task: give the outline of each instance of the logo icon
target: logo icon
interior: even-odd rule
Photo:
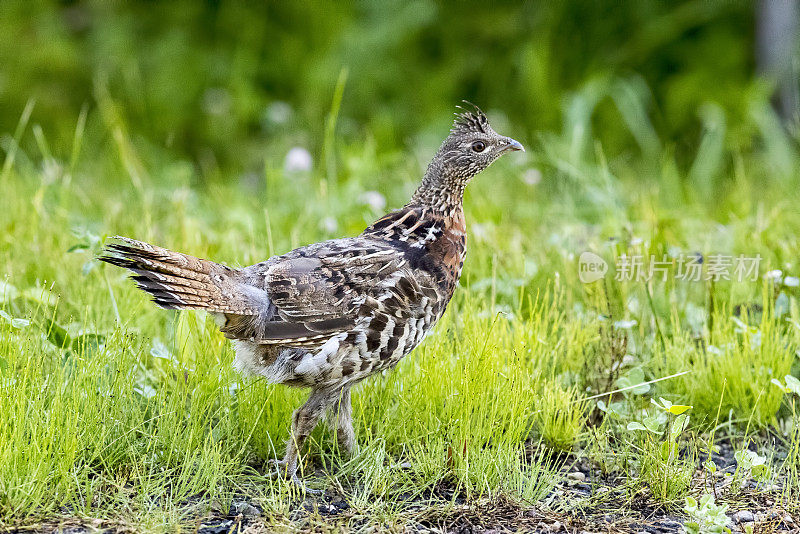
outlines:
[[[585,251],[579,256],[579,278],[582,283],[587,284],[597,281],[603,278],[608,271],[608,264],[603,258],[593,252]]]

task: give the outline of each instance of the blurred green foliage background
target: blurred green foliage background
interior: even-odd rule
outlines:
[[[68,157],[76,123],[84,105],[89,110],[86,142],[92,151],[109,142],[108,121],[124,124],[144,158],[178,158],[192,163],[199,177],[220,176],[226,179],[263,168],[265,157],[282,157],[288,147],[300,143],[316,154],[323,150],[326,121],[340,76],[345,88],[335,134],[345,142],[373,141],[383,152],[436,143],[450,122],[453,106],[464,98],[492,112],[495,120],[524,141],[532,142],[540,131],[560,131],[569,126],[569,114],[590,107],[592,133],[612,156],[652,149],[655,143],[674,148],[678,162],[688,167],[709,120],[726,123],[725,142],[731,149],[747,151],[759,124],[748,117],[754,101],[766,101],[771,91],[769,82],[755,79],[755,8],[751,2],[724,0],[663,1],[637,0],[554,2],[435,2],[431,0],[337,2],[103,1],[64,2],[3,0],[0,4],[0,128],[4,150],[27,102],[36,99],[30,123],[41,125],[56,156]],[[117,117],[92,112],[100,100],[110,104]],[[35,141],[30,134],[23,141],[33,148]],[[577,91],[584,97],[570,100]]]

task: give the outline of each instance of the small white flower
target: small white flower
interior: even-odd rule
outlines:
[[[630,245],[633,246],[637,246],[643,243],[643,239],[638,237],[633,237],[630,242]]]
[[[796,287],[800,286],[800,278],[793,276],[786,276],[783,281],[783,284],[788,287]]]
[[[470,227],[470,235],[475,237],[476,241],[484,241],[489,240],[490,230],[486,224],[477,223],[473,223]]]
[[[264,112],[264,118],[269,122],[275,124],[286,124],[291,118],[293,111],[291,107],[288,103],[281,101],[274,101],[268,105]]]
[[[622,320],[620,321],[616,321],[614,324],[614,328],[617,329],[630,329],[637,325],[638,324],[636,320]]]
[[[381,211],[385,208],[386,204],[386,200],[384,196],[380,193],[376,191],[366,191],[360,195],[360,201],[364,204],[368,205],[373,211]]]
[[[308,172],[312,170],[313,166],[313,159],[309,151],[302,147],[293,147],[287,152],[284,162],[284,169],[288,172]]]
[[[48,185],[56,182],[64,175],[64,167],[56,160],[52,158],[45,158],[42,164],[42,174],[41,174],[43,183]]]
[[[157,390],[149,385],[146,384],[140,387],[134,387],[134,392],[138,393],[144,397],[149,399],[157,395]]]
[[[539,184],[542,179],[542,174],[540,170],[535,168],[531,168],[526,170],[523,174],[522,178],[525,183],[530,186],[534,186]]]
[[[781,279],[782,275],[783,274],[781,270],[777,269],[776,270],[772,270],[766,273],[764,276],[766,279],[770,279],[775,281],[779,281]]]
[[[320,222],[320,228],[329,233],[335,233],[338,229],[338,224],[335,218],[331,217],[332,216],[328,216],[323,218]]]

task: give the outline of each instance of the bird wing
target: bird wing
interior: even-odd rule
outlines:
[[[312,245],[295,251],[270,262],[263,273],[264,288],[276,310],[275,316],[263,325],[256,342],[267,344],[294,345],[319,345],[336,335],[350,330],[355,326],[360,308],[377,285],[388,276],[402,268],[405,262],[402,252],[388,244],[371,239],[351,238]]]

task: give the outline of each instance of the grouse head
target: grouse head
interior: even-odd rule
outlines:
[[[437,156],[441,157],[443,164],[443,171],[448,174],[467,179],[471,178],[486,168],[498,157],[510,151],[524,151],[523,146],[516,140],[499,134],[492,129],[485,114],[476,106],[472,105],[474,110],[465,110],[461,107],[461,112],[456,114],[456,118],[450,133],[441,147]]]
[[[524,151],[524,147],[516,140],[499,134],[492,129],[485,114],[475,105],[470,104],[474,109],[468,110],[460,107],[451,130],[428,167],[422,184],[415,195],[416,201],[438,204],[443,201],[447,204],[459,203],[465,187],[469,180],[486,168],[501,155],[513,151]]]

